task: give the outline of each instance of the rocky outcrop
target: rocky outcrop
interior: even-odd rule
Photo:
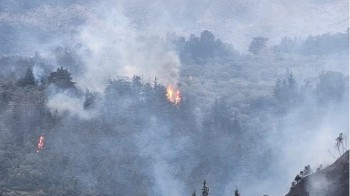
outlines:
[[[349,196],[349,150],[331,165],[321,170],[302,178],[300,182],[293,187],[292,187],[290,191],[286,196]]]

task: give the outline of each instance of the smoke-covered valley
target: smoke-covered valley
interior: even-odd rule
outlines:
[[[344,150],[348,149],[349,111],[349,55],[348,1],[298,1],[288,2],[271,0],[263,1],[118,1],[110,0],[101,2],[72,0],[56,1],[41,0],[19,1],[0,1],[0,195],[189,195],[196,191],[197,195],[202,195],[203,181],[206,180],[210,195],[233,195],[237,185],[242,195],[283,195],[287,193],[296,174],[308,164],[315,170],[320,164],[327,166],[340,156],[334,140],[340,133],[344,134]]]

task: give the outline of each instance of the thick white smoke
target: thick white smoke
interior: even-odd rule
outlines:
[[[66,114],[69,116],[77,116],[83,119],[90,119],[95,117],[98,116],[98,109],[88,110],[84,110],[83,105],[84,99],[73,96],[68,92],[61,92],[63,93],[54,94],[50,96],[49,97],[47,105],[53,112],[57,111],[60,115],[64,115]]]
[[[132,23],[131,19],[124,15],[122,9],[118,3],[112,3],[111,6],[103,5],[99,5],[98,13],[95,13],[96,19],[87,21],[78,35],[77,40],[81,43],[83,47],[81,52],[86,65],[86,72],[77,78],[78,85],[83,88],[88,88],[97,91],[103,91],[107,80],[116,78],[118,76],[127,76],[131,77],[135,74],[141,76],[146,83],[157,77],[162,84],[176,84],[179,76],[180,61],[176,53],[172,51],[167,40],[167,34],[160,32],[148,32],[138,28]]]
[[[150,171],[150,175],[153,176],[154,181],[154,185],[150,194],[175,196],[182,195],[185,187],[184,183],[179,179],[175,177],[177,172],[178,168],[176,168],[172,162],[178,155],[178,153],[182,153],[189,144],[189,140],[184,137],[173,137],[168,127],[154,117],[151,117],[149,127],[141,133],[135,136],[135,141],[140,149],[140,154],[145,157],[153,159],[152,171]]]

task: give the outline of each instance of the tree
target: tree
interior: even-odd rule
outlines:
[[[215,101],[212,106],[210,112],[206,115],[204,125],[207,130],[214,133],[214,132],[221,131],[225,134],[231,134],[236,131],[238,131],[237,129],[238,121],[234,122],[232,113],[229,107],[228,108],[229,105],[225,99],[218,99],[220,100],[215,100]]]
[[[240,196],[240,193],[237,187],[236,186],[235,195],[236,196]]]
[[[281,103],[294,103],[298,100],[299,96],[298,87],[297,82],[293,74],[293,73],[288,71],[288,76],[284,79],[279,79],[277,80],[274,88],[273,93],[274,98],[280,102]]]
[[[205,30],[201,33],[200,40],[199,38],[200,43],[199,48],[198,46],[197,50],[200,50],[200,56],[203,58],[210,57],[214,57],[216,48],[215,37],[212,33],[207,30]]]
[[[288,87],[290,91],[294,91],[297,90],[297,83],[295,78],[292,72],[291,71],[288,75]]]
[[[248,51],[255,55],[259,54],[261,50],[265,48],[266,46],[266,44],[269,39],[264,37],[258,36],[260,37],[254,37],[251,43],[250,44]]]
[[[92,107],[96,100],[95,101],[95,97],[93,93],[88,90],[86,90],[85,96],[85,100],[83,105],[84,109],[90,109]]]
[[[67,89],[65,88],[70,88],[74,87],[75,82],[72,81],[71,73],[67,70],[69,69],[63,69],[63,67],[59,68],[54,72],[51,72],[49,77],[48,78],[48,82],[56,85],[57,87]]]
[[[297,82],[292,72],[291,71],[288,75],[288,80],[287,78],[288,84],[288,100],[291,102],[295,103],[297,100],[299,96],[298,91],[298,87]]]
[[[345,52],[349,50],[349,30],[345,31],[347,32],[341,33],[332,34],[328,33],[324,34],[315,36],[310,35],[304,42],[302,45],[301,51],[306,55],[326,55],[334,53],[338,53]]]
[[[194,189],[194,193],[193,191],[192,196],[196,196],[196,191]]]
[[[214,43],[215,41],[215,37],[210,31],[206,30],[205,30],[201,32],[200,41],[206,43]]]
[[[203,185],[202,192],[202,196],[208,196],[209,194],[209,188],[206,184],[206,180],[204,180]]]
[[[35,78],[34,76],[31,68],[28,68],[26,72],[26,74],[24,80],[25,84],[30,85],[35,85]]]
[[[18,86],[23,86],[21,87],[28,86],[33,86],[37,83],[35,83],[35,78],[33,74],[32,69],[29,67],[26,72],[25,77],[19,80],[17,83]]]
[[[278,78],[275,85],[273,92],[273,95],[275,99],[280,100],[282,98],[283,94],[283,89],[282,80],[279,78]]]
[[[219,39],[216,39],[213,33],[207,30],[201,32],[199,37],[195,36],[192,33],[187,41],[183,38],[178,40],[178,48],[181,50],[180,53],[181,58],[186,60],[195,61],[196,63],[203,64],[208,60],[212,58],[226,58],[231,55],[233,51],[231,45],[223,42]]]
[[[142,78],[140,76],[134,75],[132,79],[132,85],[134,86],[141,87],[142,85]]]

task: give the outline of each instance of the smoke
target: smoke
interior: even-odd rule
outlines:
[[[319,175],[318,178],[314,178],[311,180],[309,180],[309,184],[308,185],[307,190],[310,194],[311,195],[316,195],[325,194],[326,190],[325,191],[325,187],[330,187],[330,179],[327,179],[327,177],[323,175]]]
[[[167,126],[163,122],[159,122],[159,120],[155,117],[150,117],[149,124],[148,128],[141,133],[135,136],[135,140],[141,156],[152,159],[153,164],[152,169],[149,175],[153,177],[154,183],[151,195],[168,195],[175,196],[187,194],[183,192],[185,189],[184,182],[175,176],[180,171],[173,162],[188,153],[189,144],[189,140],[184,136],[180,136],[174,137]]]
[[[177,85],[179,77],[179,71],[181,64],[177,55],[172,49],[166,33],[158,32],[147,32],[136,27],[127,16],[124,15],[121,6],[116,2],[109,2],[107,3],[95,5],[95,9],[90,11],[90,19],[85,22],[80,28],[79,32],[74,36],[74,45],[81,45],[77,52],[84,66],[81,72],[75,75],[76,86],[81,90],[88,89],[94,92],[103,93],[107,84],[108,80],[117,78],[121,76],[131,77],[134,75],[142,76],[143,82],[151,82],[156,77],[160,83],[167,85],[168,84]],[[60,111],[70,110],[73,105],[79,105],[79,107],[74,107],[71,111],[74,115],[78,115],[85,119],[96,115],[88,113],[97,111],[89,111],[83,110],[82,106],[81,99],[73,96],[60,95],[57,97],[53,96],[49,103],[49,107],[55,106]],[[66,105],[55,105],[55,101],[65,101]]]
[[[235,48],[241,51],[246,51],[252,37],[261,35],[269,38],[271,44],[277,43],[281,38],[281,36],[304,37],[310,34],[320,34],[330,32],[342,32],[348,27],[348,1],[333,1],[329,0],[319,1],[310,0],[286,1],[266,0],[257,2],[252,0],[221,0],[217,1],[201,0],[189,1],[183,0],[174,2],[169,0],[165,1],[156,0],[151,2],[135,0],[131,1],[121,1],[109,0],[97,3],[86,1],[78,3],[74,1],[60,5],[56,1],[52,2],[48,1],[40,4],[35,1],[30,1],[29,8],[8,1],[0,3],[0,17],[1,21],[42,29],[61,32],[70,36],[78,32],[83,27],[94,25],[90,22],[100,22],[106,19],[104,23],[126,27],[134,33],[154,33],[158,35],[163,33],[172,32],[184,35],[192,33],[198,33],[205,28],[213,32],[220,38],[233,43]],[[117,29],[117,26],[96,26],[96,30],[103,31],[107,28]],[[64,36],[57,35],[57,41],[64,39],[68,43],[75,42]],[[31,41],[31,45],[26,45],[39,50],[40,46]],[[116,40],[118,35],[107,34],[109,38],[113,36]],[[43,36],[36,36],[38,41],[42,40]],[[120,33],[128,31],[122,28]],[[26,39],[22,36],[21,40]],[[113,45],[112,41],[108,43]]]
[[[35,50],[40,52],[41,56],[50,58],[52,63],[56,63],[52,57],[52,53],[57,46],[62,46],[76,50],[76,53],[83,65],[82,69],[74,74],[74,79],[78,88],[82,91],[89,89],[90,91],[102,93],[104,90],[109,79],[115,79],[121,76],[126,76],[131,77],[134,75],[142,76],[143,82],[152,82],[156,76],[160,83],[167,85],[170,84],[176,86],[179,78],[179,70],[181,66],[180,60],[170,44],[167,31],[161,31],[139,28],[130,17],[125,14],[123,4],[117,1],[105,1],[107,2],[96,4],[87,4],[83,5],[75,4],[65,7],[59,7],[51,5],[41,5],[33,9],[32,12],[25,12],[21,15],[4,13],[1,18],[10,23],[14,22],[26,27],[35,27],[41,30],[47,28],[48,32],[55,31],[63,32],[63,36],[51,39],[46,43],[41,43],[38,38],[24,39],[26,48],[31,51]],[[84,119],[96,116],[95,111],[87,111],[82,108],[82,101],[84,100],[66,92],[62,94],[51,95],[48,105],[52,110],[57,110],[61,113],[65,111],[70,111],[72,115],[76,115],[80,116]],[[35,73],[37,77],[42,71],[39,66],[35,66]],[[76,65],[64,65],[66,66],[78,66]],[[71,71],[77,68],[71,67]],[[60,105],[61,100],[65,103]],[[25,53],[26,49],[21,51]],[[50,54],[46,51],[52,51]]]
[[[52,93],[49,97],[47,104],[47,105],[53,112],[57,111],[60,115],[66,115],[75,117],[79,117],[85,120],[86,120],[97,117],[99,113],[98,109],[96,108],[92,110],[85,110],[83,106],[84,100],[84,99],[73,96],[71,92],[65,91],[64,92],[58,93]]]
[[[179,73],[179,69],[181,65],[177,55],[169,46],[166,35],[154,35],[150,33],[139,31],[130,23],[128,18],[116,10],[111,10],[108,16],[103,16],[103,20],[86,25],[80,33],[78,37],[87,53],[83,54],[86,66],[86,71],[82,77],[77,78],[78,83],[81,87],[91,89],[97,91],[103,91],[107,79],[114,79],[118,76],[127,76],[131,77],[135,74],[141,76],[147,82],[157,77],[162,84],[177,84]]]
[[[259,35],[269,37],[272,43],[279,41],[281,36],[301,36],[332,31],[344,31],[348,24],[347,13],[348,1],[280,1],[270,0],[260,1],[244,0],[230,1],[226,0],[214,1],[205,0],[185,1],[123,1],[109,0],[97,3],[71,4],[66,6],[42,5],[17,14],[1,9],[0,20],[39,31],[41,33],[18,33],[20,43],[25,46],[21,52],[32,55],[32,51],[39,51],[45,58],[51,55],[48,51],[52,51],[57,45],[73,48],[79,44],[76,52],[83,61],[84,68],[73,76],[77,86],[81,90],[89,89],[103,94],[108,80],[124,76],[141,75],[144,82],[151,82],[156,76],[161,84],[178,84],[181,63],[168,38],[168,33],[174,32],[181,35],[187,35],[191,33],[198,33],[204,29],[210,30],[221,39],[234,43],[234,47],[245,52],[252,37]],[[311,102],[298,107],[285,116],[272,116],[270,121],[266,121],[267,127],[273,127],[266,134],[268,144],[273,147],[274,155],[270,179],[262,180],[247,173],[245,178],[240,171],[231,182],[218,182],[226,185],[226,195],[231,195],[237,183],[242,188],[244,195],[254,195],[264,193],[280,195],[286,192],[294,176],[308,164],[314,168],[320,164],[329,163],[334,160],[328,153],[328,149],[333,147],[335,136],[348,129],[348,112],[345,102],[335,108],[327,107],[320,110]],[[177,176],[179,168],[175,166],[174,159],[186,160],[181,154],[189,153],[189,139],[184,136],[173,136],[167,126],[151,118],[149,126],[136,135],[132,135],[131,143],[135,143],[139,156],[152,160],[153,164],[147,174],[154,181],[150,195],[184,195],[182,191],[188,188],[182,177]],[[89,121],[99,116],[101,111],[99,107],[86,111],[83,106],[84,99],[67,91],[57,93],[50,93],[47,106],[61,115]],[[103,138],[97,149],[109,156],[114,154],[107,150],[113,147],[117,149],[130,147],[129,144],[115,142]],[[94,187],[96,182],[93,174],[89,173],[78,178],[88,187]],[[120,102],[117,108],[122,113],[128,113],[129,105]],[[35,66],[33,71],[36,77],[42,75],[43,70]],[[191,176],[192,166],[186,165],[186,169]],[[88,162],[86,157],[73,163]],[[57,149],[70,144],[58,145]],[[117,177],[128,177],[122,173]],[[304,66],[300,72],[306,72]],[[189,164],[196,161],[187,160]],[[249,70],[255,74],[257,70]],[[111,128],[115,132],[122,131]],[[73,155],[81,153],[77,150]],[[199,183],[204,179],[196,179]],[[85,146],[81,141],[82,150]],[[275,190],[267,189],[274,186]],[[108,158],[114,161],[118,158]],[[143,165],[138,165],[144,171]],[[82,137],[72,134],[77,138]],[[55,31],[64,34],[59,35]]]

